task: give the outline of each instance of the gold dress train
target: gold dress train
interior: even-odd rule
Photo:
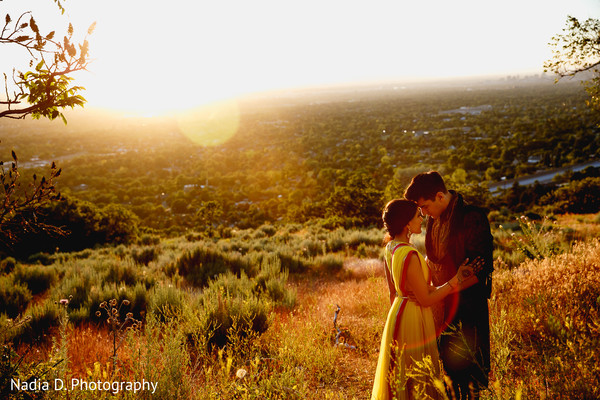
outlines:
[[[408,299],[405,294],[406,277],[409,257],[410,254],[417,254],[426,283],[431,281],[428,267],[423,257],[415,248],[408,244],[395,241],[391,241],[385,248],[385,265],[393,281],[397,295],[389,311],[383,332],[371,400],[390,400],[395,399],[402,400],[414,398],[411,381],[406,379],[406,370],[412,367],[415,361],[421,361],[430,356],[436,377],[440,377],[439,357],[436,340],[436,331],[431,309],[420,305]],[[427,394],[433,398],[437,399],[437,392],[431,382],[426,389]],[[395,377],[391,379],[391,370],[394,370]]]

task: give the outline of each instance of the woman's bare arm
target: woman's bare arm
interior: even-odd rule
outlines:
[[[411,254],[407,269],[406,284],[408,290],[411,291],[418,302],[421,306],[426,307],[430,306],[440,301],[448,295],[456,291],[458,284],[458,279],[455,275],[450,281],[434,290],[430,291],[430,287],[425,280],[419,260],[418,256],[415,254]]]
[[[384,263],[384,267],[385,271],[386,279],[388,285],[390,296],[390,304],[392,304],[393,303],[397,293],[396,292],[393,280],[392,280],[391,276],[387,263]]]

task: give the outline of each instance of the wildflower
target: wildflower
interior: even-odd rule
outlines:
[[[243,379],[247,374],[247,371],[244,369],[238,369],[236,373],[236,377],[239,379]]]
[[[102,316],[101,315],[101,312],[100,311],[96,311],[95,315],[98,317]]]
[[[130,303],[130,301],[126,299],[124,300],[123,300],[122,304],[126,306],[128,306]]]

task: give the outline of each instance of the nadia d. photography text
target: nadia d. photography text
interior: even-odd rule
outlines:
[[[84,391],[106,391],[115,394],[123,391],[137,393],[143,391],[150,391],[153,395],[157,389],[158,383],[144,380],[131,382],[125,381],[90,381],[74,378],[68,381],[61,379],[56,379],[48,381],[37,380],[27,381],[22,381],[19,379],[11,379],[11,391],[47,391],[52,390],[57,391],[66,390],[75,391],[79,390]]]

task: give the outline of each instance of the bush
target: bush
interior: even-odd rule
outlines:
[[[312,257],[320,255],[324,253],[324,244],[317,240],[313,239],[304,239],[301,244],[302,251],[306,257]]]
[[[25,342],[34,342],[45,341],[46,337],[50,332],[52,328],[60,325],[60,320],[63,312],[53,300],[46,300],[43,304],[34,306],[29,313],[30,318],[29,321],[22,326],[21,331],[15,339]]]
[[[289,308],[293,307],[296,300],[295,293],[291,292],[286,286],[288,278],[288,273],[286,270],[282,271],[279,258],[269,257],[265,257],[262,262],[260,272],[254,279],[254,293],[265,296],[276,304],[283,305]]]
[[[301,257],[291,254],[288,250],[279,250],[275,252],[280,261],[281,268],[286,270],[292,273],[300,273],[306,270],[308,265]]]
[[[152,245],[158,245],[160,242],[160,236],[146,233],[141,235],[139,242],[143,245],[147,246]]]
[[[180,275],[193,285],[200,287],[206,287],[211,279],[213,279],[219,275],[224,274],[230,271],[239,276],[242,270],[252,276],[252,269],[248,260],[243,258],[239,253],[228,253],[202,246],[185,253],[175,262]]]
[[[274,235],[277,231],[277,229],[273,226],[269,224],[265,224],[267,225],[262,225],[259,229],[263,232],[269,237]]]
[[[316,271],[322,272],[328,274],[334,274],[342,270],[344,262],[344,257],[338,255],[330,254],[317,257],[314,261],[314,267]]]
[[[346,243],[344,239],[345,230],[339,229],[330,234],[326,242],[327,250],[330,252],[337,252],[345,250],[346,246]]]
[[[128,286],[132,286],[136,284],[139,280],[139,276],[138,269],[131,263],[130,259],[129,262],[117,261],[111,263],[107,270],[104,278],[104,282],[119,284],[124,284]]]
[[[27,260],[30,264],[36,264],[49,265],[53,263],[54,261],[53,257],[48,253],[44,252],[39,252],[29,256]]]
[[[202,300],[202,305],[207,314],[207,322],[210,326],[204,330],[212,333],[212,337],[208,341],[209,345],[221,347],[225,346],[230,340],[229,335],[231,329],[235,324],[242,335],[249,331],[261,334],[268,329],[270,323],[269,318],[271,308],[268,302],[256,296],[251,296],[247,297],[230,295],[215,287],[210,290],[205,291]]]
[[[151,262],[156,260],[158,258],[159,252],[155,246],[148,246],[150,247],[145,247],[141,249],[134,249],[132,252],[132,257],[137,264],[147,265]]]
[[[73,267],[61,282],[61,283],[52,290],[52,298],[70,297],[70,301],[69,305],[71,309],[75,310],[83,306],[88,306],[90,297],[91,294],[98,291],[101,286],[101,280],[99,275],[89,267],[80,267],[77,271],[73,265]]]
[[[10,318],[15,318],[25,310],[32,298],[32,295],[29,289],[23,284],[18,282],[14,282],[11,277],[3,276],[0,279],[0,314],[5,313]]]
[[[14,269],[16,265],[16,260],[12,257],[8,257],[6,258],[0,262],[0,274],[7,274],[11,273]]]
[[[15,281],[25,284],[34,295],[41,293],[49,289],[54,283],[58,281],[58,274],[55,267],[40,265],[24,265],[20,264],[14,272],[14,277]]]
[[[174,316],[182,313],[186,300],[183,292],[170,285],[160,285],[155,288],[150,301],[149,311],[158,321],[165,322],[172,318]]]

